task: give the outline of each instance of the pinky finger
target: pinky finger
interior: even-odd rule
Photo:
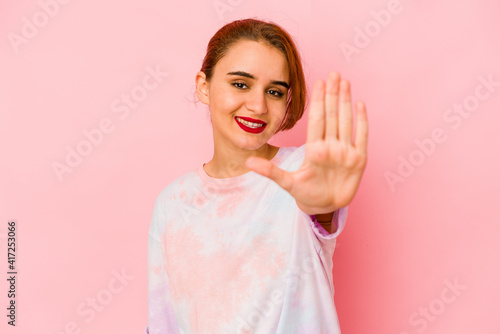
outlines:
[[[365,104],[361,101],[356,102],[356,126],[355,143],[355,147],[365,152],[366,152],[367,148],[368,136],[368,124],[366,108]]]

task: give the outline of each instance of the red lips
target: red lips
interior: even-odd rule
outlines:
[[[247,121],[259,124],[266,124],[266,123],[260,120],[254,119],[249,117],[235,116],[237,117]]]
[[[241,118],[237,116],[233,118],[240,128],[246,132],[256,134],[263,132],[267,125],[265,122],[257,120],[247,117],[240,117],[244,120],[250,122],[254,122],[259,124],[263,124],[261,127],[253,128],[246,126],[237,120],[237,118]]]

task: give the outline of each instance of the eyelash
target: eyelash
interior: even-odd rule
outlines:
[[[270,94],[273,95],[275,97],[279,98],[283,96],[284,94],[276,90],[269,90],[276,93],[279,95],[274,94]],[[246,84],[241,82],[236,82],[232,84],[234,86],[239,89],[244,89],[238,86],[239,85],[245,85],[246,87]]]

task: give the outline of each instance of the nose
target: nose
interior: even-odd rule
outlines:
[[[251,93],[253,94],[248,94],[248,98],[246,102],[246,106],[249,111],[251,111],[256,114],[263,114],[268,112],[266,97],[266,93],[256,89]]]

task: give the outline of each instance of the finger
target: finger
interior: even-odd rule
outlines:
[[[281,187],[285,190],[289,192],[292,188],[293,179],[290,172],[285,171],[281,169],[268,160],[263,158],[255,157],[248,157],[245,163],[247,167],[253,171],[270,179],[277,183]]]
[[[339,108],[339,140],[347,143],[352,144],[352,110],[350,90],[350,86],[349,81],[345,80],[341,80],[340,85]]]
[[[366,109],[366,105],[361,101],[356,102],[356,126],[355,143],[355,147],[360,149],[361,151],[366,152],[367,148],[368,136],[368,123]]]
[[[313,89],[311,102],[309,110],[307,130],[307,138],[306,142],[312,142],[323,139],[324,135],[325,116],[324,113],[324,99],[325,89],[323,80],[318,80],[315,84]]]
[[[326,113],[326,130],[325,139],[338,139],[338,111],[339,89],[339,85],[340,75],[336,72],[331,72],[328,77],[326,85],[325,105]]]

